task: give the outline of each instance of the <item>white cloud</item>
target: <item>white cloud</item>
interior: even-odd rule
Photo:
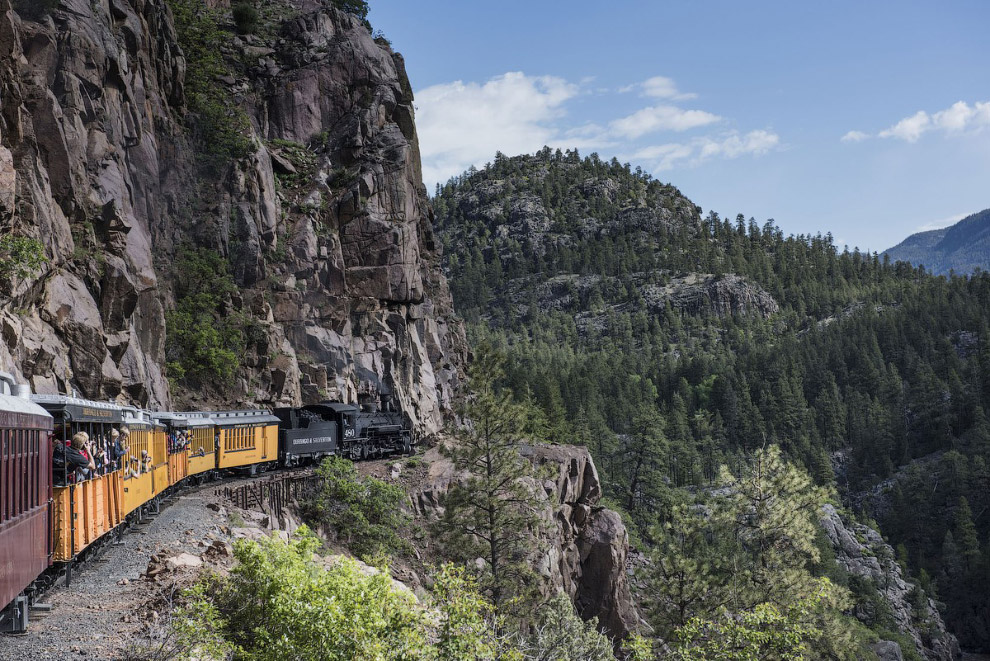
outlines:
[[[946,109],[938,111],[930,115],[924,111],[919,111],[913,115],[903,119],[887,129],[880,132],[879,136],[885,138],[897,138],[912,143],[917,142],[924,133],[934,130],[940,130],[949,134],[981,130],[990,126],[990,102],[976,102],[971,106],[963,101],[959,101]]]
[[[852,142],[860,142],[869,138],[869,134],[856,130],[852,130],[843,135],[840,140],[847,143]]]
[[[678,100],[687,100],[696,98],[698,95],[691,93],[681,93],[672,79],[664,76],[657,76],[648,79],[641,84],[644,96],[655,98]]]
[[[726,134],[718,138],[706,137],[697,138],[686,143],[670,143],[643,148],[630,155],[629,160],[638,160],[653,161],[657,171],[669,170],[684,163],[690,166],[696,166],[716,157],[732,159],[745,155],[762,155],[779,146],[780,138],[775,132],[764,130],[755,130],[742,135],[736,132]]]
[[[522,72],[509,72],[482,82],[458,81],[436,85],[417,91],[417,120],[424,181],[428,187],[460,174],[473,165],[479,167],[492,160],[498,150],[509,156],[535,152],[544,146],[631,153],[631,160],[657,163],[658,169],[668,169],[681,164],[696,165],[715,158],[732,159],[747,154],[759,155],[779,146],[780,138],[771,131],[753,131],[744,134],[734,131],[648,147],[649,135],[662,132],[683,132],[723,122],[723,117],[701,109],[684,109],[670,103],[657,103],[622,117],[590,121],[568,117],[568,105],[579,96],[594,93],[594,79],[587,78],[576,84],[556,76],[530,76]],[[655,77],[633,87],[650,98],[678,100],[695,96],[680,93],[671,79]]]
[[[554,142],[559,132],[554,122],[565,115],[564,104],[578,94],[579,87],[559,77],[547,76],[529,76],[521,72],[510,72],[490,79],[483,84],[459,81],[431,86],[417,92],[417,126],[420,140],[424,181],[430,186],[462,172],[472,165],[480,165],[491,160],[497,151],[510,155],[535,151]]]
[[[665,130],[676,131],[683,131],[711,124],[722,120],[719,116],[700,110],[685,110],[669,105],[660,105],[644,108],[630,115],[610,122],[609,127],[612,133],[628,138],[637,138],[648,133]]]
[[[885,138],[892,137],[907,141],[912,143],[917,141],[923,133],[931,128],[931,120],[928,114],[924,111],[920,111],[909,117],[903,119],[891,127],[880,132],[879,137]]]
[[[953,225],[971,214],[969,213],[963,213],[941,219],[932,221],[917,227],[916,232],[924,232],[944,228]]]

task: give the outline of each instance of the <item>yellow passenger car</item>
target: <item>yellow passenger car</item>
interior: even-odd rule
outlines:
[[[279,419],[267,411],[257,410],[243,411],[211,412],[207,414],[216,422],[218,443],[218,468],[226,469],[250,466],[253,473],[256,468],[263,468],[278,461],[278,431]]]
[[[109,403],[92,401],[61,395],[33,395],[32,400],[53,415],[55,427],[52,443],[54,448],[53,469],[52,511],[53,561],[67,563],[89,545],[121,523],[128,512],[123,475],[123,462],[118,443],[125,413],[123,408]],[[87,439],[83,452],[95,465],[96,469],[78,468],[65,461],[66,447],[79,432],[85,432]]]

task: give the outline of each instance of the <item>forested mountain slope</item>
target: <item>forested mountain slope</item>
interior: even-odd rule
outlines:
[[[990,392],[990,275],[948,279],[868,254],[837,251],[830,236],[786,236],[770,222],[705,215],[674,188],[617,162],[546,149],[532,156],[504,157],[438,187],[434,203],[455,305],[469,321],[472,342],[489,341],[509,352],[507,385],[540,413],[532,431],[551,440],[577,439],[592,448],[609,496],[623,507],[649,544],[652,524],[668,522],[673,505],[717,480],[719,465],[738,467],[752,450],[776,443],[820,484],[838,487],[845,498],[871,490],[882,497],[854,502],[885,504],[858,512],[877,519],[903,564],[923,588],[943,603],[950,627],[969,648],[990,647],[990,488],[990,431],[985,414]],[[869,580],[848,583],[859,604],[872,603]],[[886,615],[875,612],[859,618],[878,629]],[[923,457],[928,469],[912,468]]]
[[[916,266],[924,265],[926,270],[935,274],[946,275],[951,271],[961,275],[969,274],[975,269],[990,270],[990,208],[967,217],[950,227],[913,234],[896,246],[882,253],[893,261],[901,260],[910,262]]]

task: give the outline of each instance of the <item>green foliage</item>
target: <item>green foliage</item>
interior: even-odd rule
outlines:
[[[246,114],[234,101],[229,91],[218,79],[232,72],[222,55],[221,45],[230,37],[220,28],[221,22],[219,13],[206,7],[202,0],[168,0],[175,22],[179,43],[186,58],[185,92],[190,112],[188,122],[199,145],[202,164],[210,170],[217,171],[231,159],[243,158],[253,151],[253,144],[249,137],[250,122]]]
[[[434,648],[429,658],[439,661],[460,661],[464,659],[475,659],[479,661],[511,661],[520,658],[518,653],[498,631],[497,620],[492,605],[480,595],[476,581],[460,567],[444,563],[434,575],[434,607],[438,614],[434,636]]]
[[[815,581],[809,570],[819,558],[816,543],[819,513],[826,500],[826,491],[814,485],[806,472],[782,459],[779,447],[771,446],[756,451],[736,477],[723,467],[722,482],[729,494],[720,505],[716,516],[724,518],[727,526],[734,533],[740,550],[743,569],[736,576],[739,588],[734,600],[749,605],[761,603],[787,604],[812,593]]]
[[[366,659],[420,659],[426,640],[421,614],[415,609],[413,596],[394,590],[387,570],[366,576],[353,561],[343,559],[326,571],[311,559],[319,541],[304,534],[287,544],[274,537],[254,542],[238,542],[235,548],[237,563],[219,594],[213,597],[225,623],[227,639],[237,647],[235,658],[247,661],[272,661],[284,659],[323,661]]]
[[[349,13],[355,14],[360,18],[366,20],[369,12],[369,6],[367,0],[333,0],[333,4],[340,9]]]
[[[47,261],[45,255],[43,243],[35,239],[10,235],[0,236],[0,278],[6,279],[11,277],[22,278],[29,276],[38,269]]]
[[[252,33],[257,29],[259,18],[259,12],[252,2],[238,2],[232,6],[232,17],[239,33],[244,34]]]
[[[206,248],[185,248],[180,249],[173,266],[177,308],[166,313],[166,354],[172,382],[187,381],[194,384],[202,384],[212,381],[220,385],[230,384],[246,348],[245,331],[253,325],[247,316],[232,312],[229,308],[231,298],[237,291],[227,263],[217,252]]]
[[[444,514],[437,526],[452,557],[466,562],[483,557],[485,565],[480,581],[483,593],[489,596],[500,616],[531,611],[533,603],[526,600],[533,595],[534,575],[527,557],[536,550],[541,523],[536,512],[539,500],[523,479],[533,475],[532,465],[519,454],[524,425],[523,408],[514,402],[511,393],[496,386],[502,367],[503,358],[488,347],[477,347],[469,372],[468,394],[460,410],[461,417],[469,423],[457,432],[455,441],[442,447],[442,451],[466,477],[452,485],[446,497]]]
[[[615,657],[611,641],[597,630],[595,621],[584,622],[575,612],[574,606],[566,596],[558,594],[540,609],[532,634],[528,636],[524,644],[526,661],[614,661]]]
[[[30,20],[40,20],[46,16],[54,9],[58,6],[60,0],[12,0],[11,4],[14,10],[23,18]]]
[[[818,606],[822,597],[817,595],[800,601],[793,607],[783,610],[770,603],[763,603],[735,615],[722,608],[715,619],[709,620],[694,618],[677,631],[677,646],[672,657],[681,661],[706,661],[715,659],[729,661],[786,661],[807,659],[809,650],[809,643],[817,637],[817,633],[810,623],[810,612]]]
[[[750,451],[770,443],[780,446],[783,457],[807,470],[818,485],[839,487],[840,492],[865,492],[891,478],[892,489],[876,499],[880,527],[893,543],[905,546],[904,563],[915,575],[927,574],[925,592],[937,591],[949,624],[967,646],[990,648],[990,627],[985,626],[990,600],[990,516],[990,472],[990,273],[945,278],[871,254],[836,248],[830,235],[787,236],[772,222],[702,213],[676,189],[622,163],[546,149],[532,155],[508,158],[500,154],[485,169],[473,169],[438,188],[434,203],[452,291],[472,343],[488,342],[506,352],[505,373],[499,383],[534,411],[529,431],[538,437],[582,442],[593,452],[607,494],[625,509],[639,538],[678,500],[677,488],[715,484],[721,464],[738,467]],[[726,273],[770,293],[781,309],[772,316],[686,305],[674,294],[689,281],[717,282]],[[961,516],[960,496],[967,497],[973,528]],[[542,221],[531,226],[519,223],[522,209]],[[916,470],[911,461],[927,458]],[[943,544],[951,530],[954,544]]]
[[[319,489],[302,503],[304,516],[310,523],[315,524],[360,557],[371,558],[378,554],[394,551],[402,547],[402,541],[396,533],[404,520],[401,510],[405,495],[401,488],[371,477],[360,478],[353,462],[337,457],[331,457],[324,460],[317,470]]]
[[[342,559],[328,569],[313,559],[319,543],[304,526],[288,544],[275,536],[255,541],[239,540],[235,546],[236,564],[227,578],[207,577],[185,594],[185,602],[172,617],[171,639],[179,642],[172,656],[155,656],[162,659],[231,658],[237,661],[430,661],[523,661],[522,653],[498,632],[491,605],[478,594],[475,583],[461,569],[446,564],[436,571],[434,599],[428,609],[418,605],[412,594],[395,589],[386,566],[371,574],[361,569],[354,561]]]

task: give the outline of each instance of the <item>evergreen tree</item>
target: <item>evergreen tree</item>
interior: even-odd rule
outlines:
[[[504,358],[486,345],[476,348],[474,359],[469,368],[468,394],[460,410],[466,425],[458,431],[454,442],[442,446],[442,452],[465,477],[451,485],[444,503],[445,511],[438,525],[446,547],[461,560],[470,561],[480,557],[485,563],[479,585],[492,601],[498,615],[508,615],[533,607],[524,601],[533,591],[534,577],[528,558],[538,544],[540,523],[536,510],[541,502],[533,489],[533,467],[520,453],[525,422],[522,407],[513,401],[511,392],[496,385],[503,374]]]

